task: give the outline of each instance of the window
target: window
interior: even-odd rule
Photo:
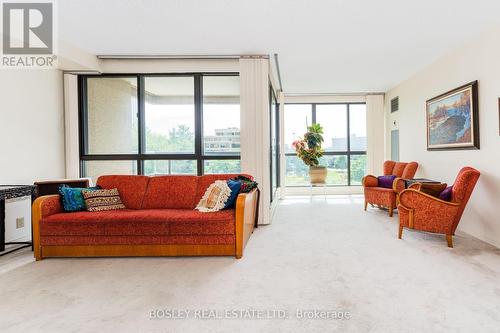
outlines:
[[[203,146],[205,155],[240,155],[240,126],[239,77],[231,76],[203,76]]]
[[[195,148],[194,134],[195,128],[194,80],[192,76],[185,77],[144,77],[145,121],[146,136],[145,141],[146,153],[190,153],[194,154]]]
[[[340,186],[361,185],[361,180],[366,172],[366,105],[362,103],[314,104],[286,104],[284,114],[286,175],[285,180],[286,186],[309,186],[308,168],[296,155],[291,143],[304,135],[307,125],[313,123],[320,123],[324,130],[324,142],[323,147],[325,151],[324,155],[320,160],[320,164],[326,166],[328,170],[326,182],[332,186]]]
[[[87,122],[88,126],[87,139],[87,149],[89,154],[133,154],[138,152],[138,134],[137,130],[138,124],[137,114],[138,110],[137,97],[138,99],[137,81],[137,77],[110,77],[108,78],[89,78],[87,82]],[[112,123],[112,127],[107,125]]]
[[[285,104],[285,111],[285,138],[284,147],[285,153],[291,153],[295,152],[294,148],[292,147],[292,143],[304,134],[306,127],[312,123],[312,104]]]
[[[212,74],[130,75],[83,75],[79,77],[80,109],[80,147],[81,175],[95,180],[100,174],[141,174],[150,175],[171,174],[240,173],[240,128],[239,75],[233,74]]]

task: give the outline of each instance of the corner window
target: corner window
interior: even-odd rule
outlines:
[[[284,145],[286,166],[285,173],[285,186],[309,186],[308,168],[295,154],[291,143],[304,135],[307,126],[313,123],[320,123],[324,130],[324,155],[320,160],[320,165],[326,166],[328,170],[326,182],[332,186],[342,186],[361,185],[361,180],[366,172],[366,152],[367,146],[366,123],[366,103],[348,103],[328,104],[311,103],[307,104],[285,104],[284,117],[285,141]]]

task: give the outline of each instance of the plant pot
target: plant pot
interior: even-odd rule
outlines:
[[[324,166],[310,166],[309,168],[309,172],[310,180],[311,184],[323,184],[326,182],[327,172],[327,168]]]

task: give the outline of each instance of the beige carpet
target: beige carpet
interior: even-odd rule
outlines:
[[[371,209],[365,213],[362,209],[362,196],[318,196],[313,199],[296,197],[282,201],[276,212],[275,221],[271,226],[261,227],[254,233],[241,260],[230,258],[140,258],[104,259],[49,259],[34,263],[28,251],[0,258],[0,332],[327,332],[498,332],[500,325],[500,251],[468,236],[458,235],[455,239],[455,249],[448,249],[443,236],[405,231],[403,240],[397,240],[397,215],[391,219],[382,211]],[[214,315],[224,316],[224,310],[251,310],[259,310],[258,316],[273,315],[262,310],[277,310],[289,317],[284,319],[210,319]],[[194,318],[194,312],[185,319],[150,319],[150,311],[156,309],[192,310],[209,319]],[[341,315],[333,311],[349,312],[350,319],[296,319],[296,310],[325,310],[330,316]],[[240,314],[247,316],[253,315],[248,311]]]

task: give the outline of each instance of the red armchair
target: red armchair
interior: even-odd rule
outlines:
[[[411,162],[407,163],[403,162],[385,161],[384,164],[384,175],[394,175],[398,177],[394,182],[391,189],[378,186],[378,178],[372,175],[368,175],[363,178],[362,182],[364,189],[365,202],[364,209],[366,211],[368,203],[377,206],[387,208],[389,211],[389,216],[393,217],[393,211],[397,206],[397,198],[398,194],[405,189],[405,184],[403,179],[409,179],[413,178],[418,167],[418,162]]]
[[[401,192],[399,198],[400,202],[398,206],[400,224],[398,238],[402,238],[403,228],[407,228],[436,233],[445,234],[447,239],[448,247],[453,247],[452,236],[455,232],[466,205],[480,176],[480,172],[473,168],[469,167],[464,167],[459,173],[452,188],[451,202],[444,201],[413,189],[408,189]]]

